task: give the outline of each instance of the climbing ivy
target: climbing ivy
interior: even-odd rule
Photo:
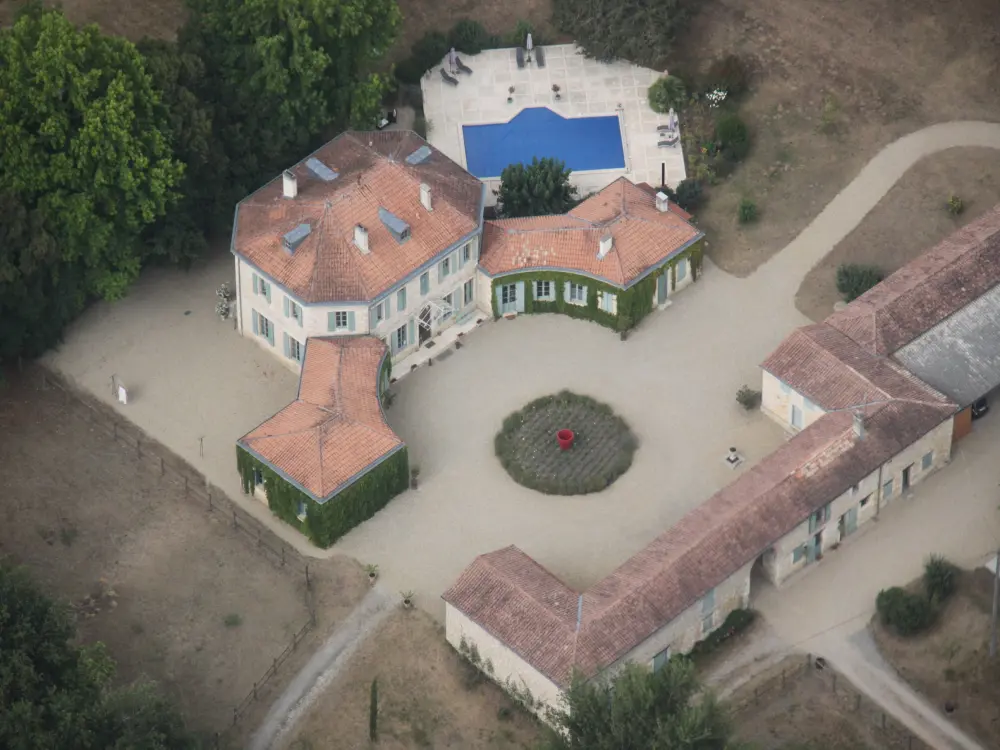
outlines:
[[[275,515],[304,533],[319,547],[328,547],[353,528],[373,516],[396,495],[408,488],[409,470],[407,448],[402,447],[348,487],[322,503],[316,502],[312,497],[281,477],[269,467],[240,446],[237,446],[237,463],[244,493],[251,494],[255,486],[254,470],[261,472],[269,507]],[[300,504],[306,509],[305,519],[300,519],[298,515]]]
[[[558,313],[581,319],[589,320],[617,331],[625,331],[634,328],[652,311],[657,279],[669,270],[671,289],[676,285],[676,263],[685,257],[690,260],[692,278],[696,279],[702,266],[703,248],[700,240],[683,253],[673,258],[625,291],[600,281],[574,273],[543,270],[535,270],[502,276],[493,280],[491,286],[491,303],[494,316],[500,317],[496,293],[497,286],[524,282],[524,314],[545,313]],[[585,305],[572,304],[565,299],[563,290],[566,281],[587,286],[587,301]],[[598,292],[607,292],[617,295],[617,315],[613,315],[598,308]],[[534,296],[534,281],[551,281],[555,300],[537,300]]]

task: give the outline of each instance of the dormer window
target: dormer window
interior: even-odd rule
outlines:
[[[380,207],[378,211],[379,217],[382,222],[397,242],[402,243],[409,239],[410,235],[410,228],[409,224],[398,217],[391,212],[384,208]]]
[[[292,254],[311,233],[311,228],[309,224],[303,223],[283,236],[283,247],[287,253]]]

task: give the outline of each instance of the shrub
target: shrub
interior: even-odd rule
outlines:
[[[736,113],[726,113],[718,117],[715,126],[715,138],[725,158],[734,163],[743,160],[749,151],[750,143],[748,127]]]
[[[961,197],[955,195],[951,195],[948,200],[946,206],[947,212],[953,216],[960,216],[964,211],[964,203]]]
[[[700,205],[703,195],[702,186],[701,182],[695,179],[685,179],[679,183],[674,194],[674,199],[679,206],[687,211],[692,212]]]
[[[466,19],[460,19],[454,25],[448,35],[450,46],[461,52],[472,55],[477,54],[490,46],[491,36],[482,24],[477,21]]]
[[[523,19],[518,19],[513,30],[507,33],[502,39],[497,41],[505,46],[524,46],[526,42],[526,38],[528,33],[532,34],[533,47],[539,47],[547,42],[536,32],[532,23]]]
[[[925,563],[923,577],[924,588],[929,599],[935,603],[941,603],[948,599],[955,591],[957,587],[959,570],[956,566],[942,556],[931,555]]]
[[[880,268],[871,265],[853,264],[843,264],[837,268],[836,285],[838,291],[846,302],[850,302],[860,296],[883,280],[884,275]]]
[[[739,97],[748,90],[751,77],[750,67],[745,58],[735,54],[730,54],[713,62],[705,78],[708,89],[723,88],[731,98]]]
[[[417,114],[414,119],[413,126],[413,130],[419,135],[426,139],[428,131],[426,118],[421,114]]]
[[[756,221],[758,217],[758,210],[755,202],[747,198],[743,198],[738,207],[738,219],[741,224],[746,224]]]
[[[738,390],[736,396],[736,401],[748,411],[754,409],[760,403],[762,392],[753,389],[746,385],[742,385]]]
[[[409,84],[419,84],[424,73],[439,63],[450,50],[452,46],[445,35],[437,31],[430,31],[415,42],[411,51],[411,56],[397,65],[395,71],[395,75],[399,81]]]
[[[648,99],[649,105],[653,111],[660,113],[666,113],[671,109],[679,109],[686,100],[686,90],[683,82],[678,77],[667,75],[656,80],[648,89]]]
[[[741,632],[751,625],[756,617],[756,612],[751,609],[736,609],[730,612],[720,627],[713,631],[702,640],[696,643],[690,652],[692,656],[707,655],[718,649],[725,641]]]
[[[931,602],[924,596],[909,592],[899,587],[893,587],[879,592],[876,599],[876,608],[882,623],[904,637],[917,634],[927,629],[934,621],[935,611]]]

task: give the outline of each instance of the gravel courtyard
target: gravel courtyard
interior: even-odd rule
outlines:
[[[758,413],[745,413],[734,401],[738,386],[759,381],[758,362],[802,319],[788,297],[760,294],[766,279],[738,280],[706,264],[702,281],[677,296],[669,309],[653,315],[626,341],[597,325],[552,315],[488,323],[463,338],[464,347],[399,380],[388,420],[410,447],[412,462],[421,468],[420,489],[405,493],[335,546],[364,563],[377,562],[389,590],[414,589],[422,606],[438,617],[444,612],[438,596],[476,554],[515,543],[575,586],[590,585],[735,476],[722,460],[730,445],[738,448],[752,465],[784,440],[784,432]],[[234,440],[295,397],[296,376],[214,315],[214,288],[233,273],[229,254],[222,254],[191,272],[156,270],[146,274],[127,299],[115,305],[97,304],[71,331],[65,344],[47,357],[48,363],[111,404],[110,378],[114,374],[130,388],[130,404],[116,408],[189,461],[292,543],[307,548],[306,540],[276,520],[262,504],[240,495],[234,461]],[[493,439],[504,417],[533,399],[565,388],[604,401],[627,421],[640,443],[631,468],[606,491],[582,497],[549,497],[515,484],[493,455]]]

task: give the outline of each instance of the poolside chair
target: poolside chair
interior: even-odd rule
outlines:
[[[538,68],[545,68],[545,61],[544,48],[540,46],[535,48],[535,58],[536,64]]]
[[[460,58],[456,56],[455,61],[457,70],[462,73],[469,75],[473,73],[472,69],[467,66],[462,62]]]
[[[441,67],[440,73],[443,80],[450,85],[454,86],[458,86],[459,82],[458,80],[450,75]]]
[[[517,46],[516,51],[516,60],[518,69],[523,69],[525,66],[525,53],[523,48]]]
[[[657,130],[659,133],[668,132],[673,132],[677,129],[669,124],[662,124],[657,126]]]
[[[679,142],[679,134],[675,133],[660,133],[661,140],[658,141],[658,147],[671,147],[676,146]]]

